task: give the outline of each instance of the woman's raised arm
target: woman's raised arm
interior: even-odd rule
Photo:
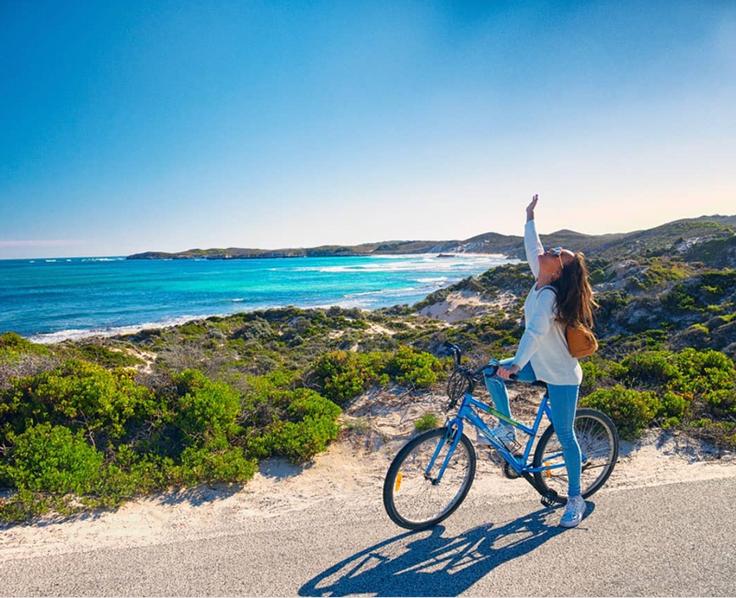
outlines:
[[[527,260],[534,277],[537,278],[539,274],[539,256],[545,252],[535,227],[534,216],[534,211],[539,198],[536,193],[532,199],[531,203],[526,207],[527,221],[525,226],[524,243]]]

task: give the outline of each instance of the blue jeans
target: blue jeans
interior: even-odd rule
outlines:
[[[574,432],[574,419],[577,405],[579,385],[559,385],[547,384],[551,411],[552,423],[560,443],[567,468],[569,484],[568,489],[568,496],[575,496],[580,494],[581,461],[581,451]],[[496,376],[485,378],[487,388],[493,400],[498,411],[511,418],[508,393],[504,381]],[[537,378],[529,361],[517,374],[517,380],[524,382],[534,382]],[[501,365],[509,366],[513,359],[501,360]]]

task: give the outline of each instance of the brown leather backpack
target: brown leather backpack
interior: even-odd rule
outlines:
[[[579,324],[575,326],[569,325],[566,326],[565,334],[569,352],[572,357],[576,358],[580,358],[588,356],[596,352],[598,348],[598,342],[592,330],[583,324]]]
[[[568,351],[573,358],[581,358],[591,355],[597,351],[598,347],[598,343],[594,333],[589,327],[579,322],[577,325],[566,325],[565,332],[566,341],[568,346]],[[542,288],[550,288],[557,296],[557,289],[549,284]]]

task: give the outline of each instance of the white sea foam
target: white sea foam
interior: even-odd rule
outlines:
[[[206,316],[185,315],[169,318],[156,322],[149,322],[133,325],[110,327],[91,329],[68,329],[50,333],[46,333],[30,336],[29,339],[33,342],[45,344],[51,344],[61,342],[67,340],[77,340],[92,337],[107,337],[130,334],[134,334],[141,331],[146,330],[162,328],[179,325],[194,320],[217,315],[228,315],[226,314],[210,314]]]
[[[490,267],[511,261],[506,256],[499,254],[455,253],[451,257],[439,258],[434,254],[407,254],[385,255],[355,256],[362,257],[370,261],[359,263],[332,265],[295,266],[287,269],[299,272],[315,272],[328,273],[351,272],[386,272],[416,270],[450,271],[462,268],[472,270],[480,266]],[[281,271],[285,268],[273,267],[268,271]]]
[[[322,308],[324,309],[332,307],[355,308],[367,309],[372,306],[373,302],[359,299],[349,299],[345,298],[337,301],[322,303],[315,303],[304,307],[317,308]]]
[[[365,296],[390,297],[395,296],[411,295],[415,291],[419,290],[418,287],[403,287],[395,289],[383,289],[350,293],[343,295],[345,298]]]
[[[455,258],[437,258],[433,256],[413,256],[409,258],[405,256],[401,259],[397,259],[387,264],[383,259],[365,263],[322,266],[304,266],[294,267],[293,271],[309,272],[332,273],[355,272],[369,272],[373,273],[384,272],[411,271],[443,271],[474,270],[483,265],[490,267],[508,261],[503,258],[487,256],[462,256]]]

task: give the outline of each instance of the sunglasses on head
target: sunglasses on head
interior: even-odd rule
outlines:
[[[553,247],[548,250],[548,252],[552,255],[556,257],[560,256],[564,248],[560,247]]]

